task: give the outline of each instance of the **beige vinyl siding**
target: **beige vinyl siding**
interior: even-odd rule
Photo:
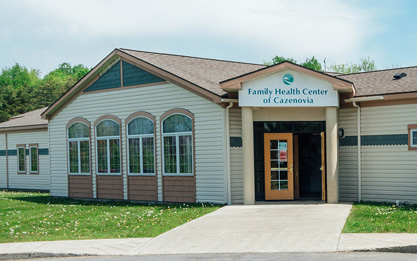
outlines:
[[[364,146],[362,149],[362,199],[365,201],[407,201],[411,203],[417,203],[417,150],[408,150],[408,146]]]
[[[375,135],[398,134],[408,134],[407,124],[417,124],[417,104],[412,104],[410,105],[398,105],[390,106],[370,107],[366,107],[361,109],[361,129],[362,135]]]
[[[233,204],[243,204],[243,147],[230,147],[231,181],[231,196],[232,196],[231,200]],[[230,137],[241,137],[242,128],[241,115],[241,109],[230,109],[229,113],[230,125]]]
[[[340,201],[357,201],[358,197],[358,160],[357,153],[358,151],[357,146],[339,146],[339,195]],[[352,109],[340,109],[338,117],[339,119],[339,128],[343,128],[345,131],[345,136],[357,136],[357,109],[356,108]]]
[[[352,108],[350,109],[339,109],[338,120],[339,128],[343,128],[345,132],[345,136],[356,136],[357,134],[357,110],[356,108]]]
[[[408,145],[389,145],[385,146],[362,146],[362,201],[407,201],[411,203],[417,203],[417,151],[413,150],[408,150]],[[375,135],[408,134],[407,124],[417,124],[417,104],[410,105],[401,105],[361,108],[361,135]],[[341,201],[357,201],[357,146],[339,147],[340,158],[339,167],[340,197]],[[356,136],[356,109],[341,109],[339,112],[339,126],[345,130],[347,136]]]
[[[174,108],[182,108],[190,111],[195,117],[195,140],[196,197],[198,202],[216,202],[225,203],[223,144],[224,140],[223,123],[223,113],[221,107],[201,97],[173,84],[163,84],[154,86],[126,89],[120,89],[113,91],[82,94],[50,120],[51,159],[53,163],[52,170],[52,186],[51,194],[55,196],[68,196],[67,177],[66,126],[67,122],[76,117],[83,117],[92,123],[91,135],[93,181],[94,185],[96,168],[95,159],[94,123],[98,117],[109,114],[118,117],[122,122],[122,174],[124,175],[125,199],[127,198],[126,182],[127,166],[126,148],[125,119],[134,112],[145,111],[156,117],[156,141],[158,185],[158,198],[162,201],[162,189],[161,178],[162,164],[160,126],[160,116],[167,111]],[[95,184],[92,191],[95,193]]]
[[[391,145],[389,146],[362,146],[362,199],[365,201],[408,201],[411,203],[417,203],[417,151],[413,150],[408,150],[408,145]],[[361,115],[361,131],[362,135],[408,134],[407,124],[417,124],[417,104],[401,105],[362,108]]]
[[[50,190],[50,166],[49,155],[39,155],[39,174],[30,174],[30,165],[29,152],[26,156],[26,174],[17,174],[17,156],[8,156],[9,178],[9,188],[14,189],[29,189]],[[38,149],[49,148],[48,133],[46,129],[42,131],[26,131],[12,132],[7,134],[8,146],[8,150],[16,150],[16,144],[25,144],[27,149],[29,149],[29,144],[39,143]]]
[[[339,193],[340,201],[358,201],[358,165],[357,150],[357,146],[349,146],[347,147],[339,147]]]
[[[0,189],[8,188],[7,187],[7,181],[6,162],[6,156],[0,156]],[[5,138],[6,140],[6,135],[4,134],[0,134],[0,150],[5,151],[6,149],[6,143]]]

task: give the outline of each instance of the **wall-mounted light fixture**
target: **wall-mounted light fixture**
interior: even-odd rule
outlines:
[[[340,138],[344,138],[345,136],[345,132],[343,128],[339,128],[338,130],[338,134]]]

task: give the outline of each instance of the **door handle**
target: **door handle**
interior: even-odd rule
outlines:
[[[290,165],[290,169],[289,169],[292,174],[293,172],[293,165]]]

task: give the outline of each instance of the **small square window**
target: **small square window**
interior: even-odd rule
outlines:
[[[26,150],[25,145],[17,145],[17,172],[20,174],[25,174],[26,172]]]
[[[410,129],[410,146],[413,147],[417,147],[417,129]]]
[[[417,124],[412,124],[408,125],[408,146],[409,150],[417,150]]]

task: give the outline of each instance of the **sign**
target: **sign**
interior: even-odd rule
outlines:
[[[270,107],[314,107],[339,106],[338,93],[333,87],[333,84],[324,80],[293,71],[285,70],[250,81],[242,84],[242,88],[239,92],[239,106]]]
[[[280,158],[279,158],[281,162],[283,162],[287,161],[287,151],[285,150],[281,151],[279,151]]]
[[[278,150],[287,150],[287,143],[285,142],[280,142],[278,146]]]

